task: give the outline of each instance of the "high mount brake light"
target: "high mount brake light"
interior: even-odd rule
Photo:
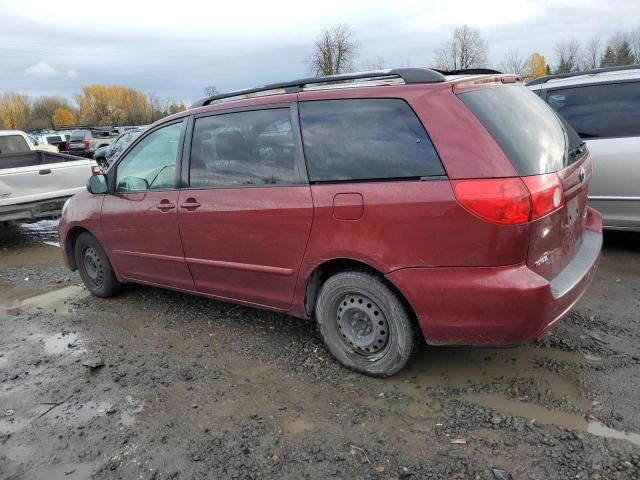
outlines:
[[[518,178],[459,180],[452,182],[455,195],[459,203],[466,209],[475,215],[487,221],[502,225],[520,225],[547,215],[562,207],[565,202],[563,187],[558,176],[554,173],[542,175]]]

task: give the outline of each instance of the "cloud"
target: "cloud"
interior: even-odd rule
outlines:
[[[54,77],[60,75],[59,71],[52,67],[49,63],[44,61],[41,61],[25,69],[24,72],[25,74],[38,77]]]
[[[78,73],[76,69],[70,69],[64,73],[65,76],[69,78],[76,78],[78,77]]]

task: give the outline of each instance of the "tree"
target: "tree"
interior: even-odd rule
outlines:
[[[361,66],[361,70],[368,71],[383,70],[388,68],[387,62],[381,55],[377,55],[374,60],[368,60],[364,62]]]
[[[555,73],[567,73],[578,69],[578,62],[580,50],[580,45],[576,39],[570,39],[572,40],[559,42],[555,48],[556,58],[558,65]]]
[[[28,97],[15,93],[4,93],[0,99],[0,121],[5,129],[30,130],[29,120],[30,110],[30,105]]]
[[[610,67],[616,65],[616,54],[611,45],[608,45],[605,50],[600,63],[600,67]]]
[[[70,106],[69,101],[59,96],[53,96],[49,97],[45,96],[39,98],[34,101],[31,109],[30,120],[30,127],[33,129],[44,129],[53,128],[54,125],[52,117],[55,110],[60,109],[70,110]]]
[[[438,68],[446,70],[454,70],[484,67],[487,63],[487,56],[488,50],[486,42],[482,38],[478,29],[465,24],[455,28],[451,39],[443,44],[435,53],[435,62]]]
[[[547,75],[547,71],[548,67],[545,63],[545,58],[535,51],[530,57],[528,61],[527,70],[527,80],[531,80]]]
[[[212,85],[210,86],[205,87],[205,96],[210,97],[210,96],[214,96],[220,93],[217,87]]]
[[[636,30],[632,31],[629,36],[629,40],[631,48],[634,58],[634,63],[640,64],[640,26]]]
[[[634,56],[632,52],[630,44],[627,40],[623,40],[618,47],[616,51],[616,65],[629,65],[634,63]]]
[[[528,60],[520,56],[515,50],[510,50],[505,53],[503,59],[498,65],[499,70],[505,73],[513,73],[520,76],[526,76],[528,68]]]
[[[583,69],[588,70],[592,69],[597,68],[599,62],[601,57],[601,41],[599,37],[592,37],[588,42],[585,47],[583,53],[582,61],[582,65]]]
[[[314,44],[314,49],[311,60],[311,69],[314,74],[320,76],[334,75],[349,72],[353,67],[354,63],[358,56],[359,46],[353,32],[349,26],[345,24],[339,24],[323,29]]]
[[[151,102],[142,92],[126,87],[118,86],[91,85],[83,87],[81,93],[76,96],[76,101],[80,107],[80,122],[84,124],[101,126],[114,125],[140,125],[152,122],[153,111]]]
[[[73,112],[66,108],[58,108],[54,110],[52,116],[52,120],[51,120],[53,128],[60,128],[74,125],[76,122],[76,118]]]

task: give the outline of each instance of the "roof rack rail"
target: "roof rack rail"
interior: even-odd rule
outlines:
[[[592,75],[609,72],[640,69],[640,64],[633,64],[631,65],[627,65],[611,67],[606,67],[580,71],[544,76],[533,80],[527,83],[527,85],[533,85],[542,84],[548,82],[549,80],[575,77],[585,75]]]
[[[466,74],[470,75],[487,74],[502,74],[503,72],[494,69],[484,68],[468,68],[466,69],[448,70],[433,69],[436,71],[444,75],[462,75]]]
[[[419,84],[444,82],[446,80],[442,73],[435,70],[423,68],[399,68],[394,69],[351,73],[318,77],[312,77],[299,79],[286,82],[275,83],[253,88],[234,91],[230,92],[206,97],[199,100],[192,104],[191,108],[205,106],[222,99],[246,95],[278,89],[284,89],[286,93],[296,93],[305,85],[337,82],[362,79],[371,79],[390,78],[397,77],[401,79],[407,84]]]

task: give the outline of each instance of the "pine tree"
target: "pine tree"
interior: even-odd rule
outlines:
[[[634,63],[634,57],[629,43],[626,39],[620,43],[620,44],[616,52],[616,65],[629,65]]]
[[[601,59],[600,67],[608,67],[615,66],[617,61],[616,54],[611,46],[607,46],[604,54]]]

